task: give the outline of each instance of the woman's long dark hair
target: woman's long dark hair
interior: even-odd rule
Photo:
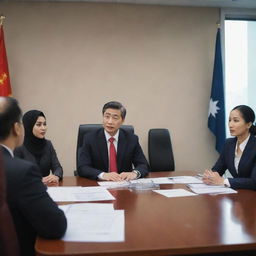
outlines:
[[[247,123],[251,122],[252,124],[249,130],[249,131],[252,135],[256,135],[256,126],[254,124],[255,118],[255,114],[253,110],[248,106],[244,105],[239,105],[235,107],[231,110],[233,111],[234,110],[238,110],[241,114],[246,123]]]

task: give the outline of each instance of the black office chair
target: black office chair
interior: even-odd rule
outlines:
[[[152,171],[173,171],[175,170],[175,166],[173,153],[170,135],[168,129],[150,129],[148,133],[148,150],[149,162],[151,170]]]
[[[77,141],[76,156],[76,170],[74,171],[74,175],[77,176],[78,162],[78,156],[79,150],[82,146],[83,142],[83,138],[85,134],[101,128],[102,128],[102,124],[82,124],[79,126],[78,133]],[[128,132],[134,133],[134,127],[131,125],[123,125],[120,127]]]

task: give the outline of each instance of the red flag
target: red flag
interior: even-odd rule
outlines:
[[[0,25],[0,96],[11,96],[11,88],[9,76],[8,65],[7,59],[5,46],[4,39],[4,34],[3,27],[4,26]]]

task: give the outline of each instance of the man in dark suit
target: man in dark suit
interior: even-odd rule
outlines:
[[[78,175],[84,177],[91,179],[96,179],[114,181],[130,180],[146,176],[148,173],[148,164],[140,145],[137,136],[124,130],[120,127],[124,122],[126,114],[126,110],[122,104],[118,102],[112,101],[105,104],[102,111],[103,117],[103,128],[97,130],[89,133],[84,136],[83,145],[79,153],[78,162]]]
[[[66,218],[64,214],[52,200],[46,191],[46,186],[41,182],[42,178],[39,169],[32,163],[14,157],[13,152],[15,148],[23,143],[24,133],[24,129],[21,120],[22,116],[21,111],[16,100],[12,98],[4,97],[0,97],[0,150],[3,154],[4,167],[6,178],[7,200],[13,219],[19,242],[20,250],[22,256],[30,256],[35,255],[34,248],[35,240],[37,235],[47,238],[59,238],[64,235],[67,225]]]

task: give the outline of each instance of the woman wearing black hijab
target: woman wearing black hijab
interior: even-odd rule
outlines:
[[[45,116],[43,112],[36,110],[32,110],[25,113],[23,117],[23,121],[25,132],[24,142],[22,146],[17,148],[14,153],[16,156],[36,164],[39,166],[41,173],[43,177],[42,181],[46,184],[58,183],[63,175],[63,170],[60,164],[55,151],[52,144],[50,140],[45,140],[46,129],[47,131]]]

